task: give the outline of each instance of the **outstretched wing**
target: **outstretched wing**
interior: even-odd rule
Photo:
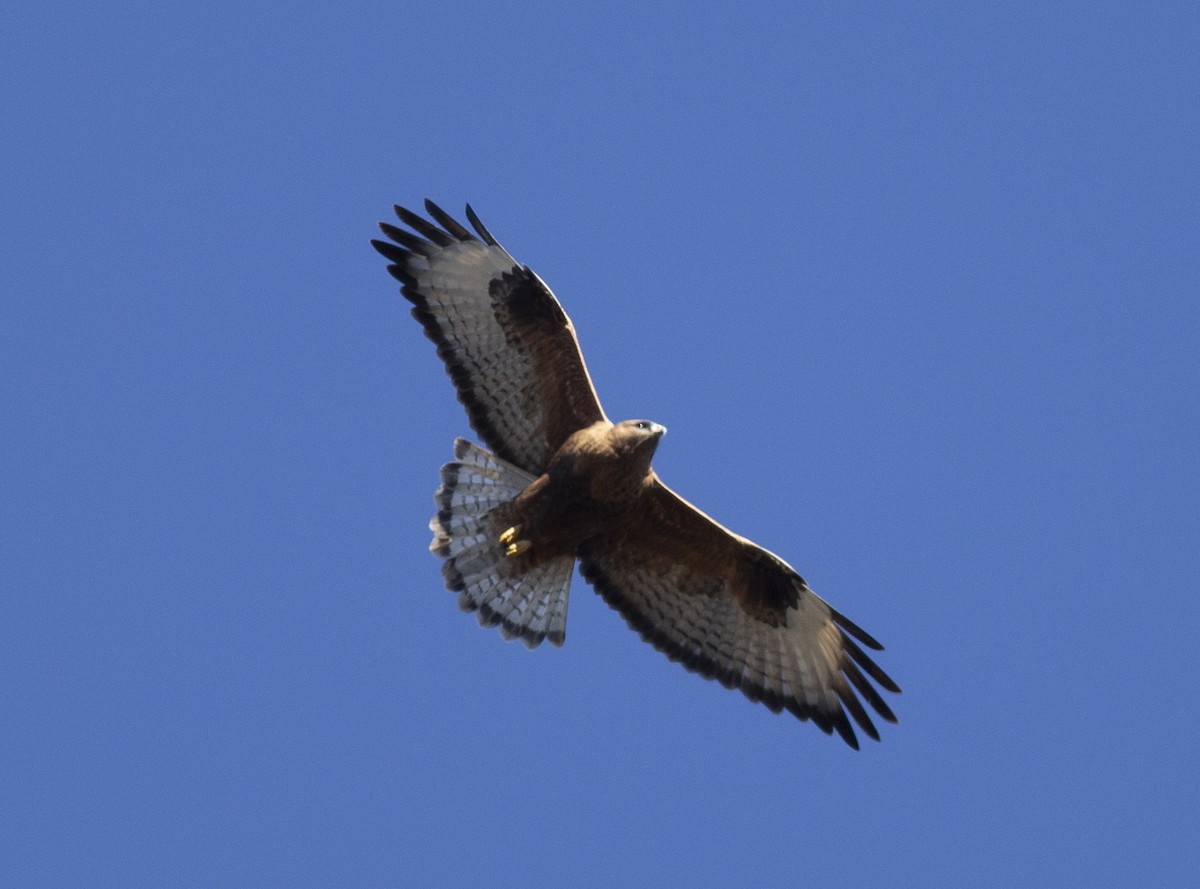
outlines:
[[[804,721],[810,719],[827,734],[834,730],[852,747],[859,748],[848,714],[871,739],[880,738],[863,701],[889,723],[897,720],[871,681],[893,693],[901,690],[854,641],[879,651],[883,646],[815,595],[795,570],[773,554],[724,528],[656,480],[645,501],[606,534],[586,542],[580,549],[581,573],[645,640],[688,669],[737,689],[776,712],[786,709]]]
[[[572,324],[547,286],[531,269],[516,262],[482,224],[468,205],[466,211],[473,233],[428,200],[424,207],[437,224],[397,205],[394,212],[413,232],[379,223],[389,241],[373,240],[372,245],[391,262],[387,270],[402,283],[401,293],[414,304],[412,313],[435,343],[476,432],[498,456],[537,476],[557,449],[570,434],[605,418],[584,363]]]

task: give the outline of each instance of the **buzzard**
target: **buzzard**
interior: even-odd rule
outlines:
[[[380,222],[388,241],[373,240],[440,356],[475,429],[491,452],[459,438],[454,445],[455,461],[442,467],[430,550],[445,560],[442,572],[461,609],[476,612],[480,623],[534,648],[545,639],[560,647],[564,642],[569,587],[576,559],[583,577],[648,642],[691,671],[716,680],[777,712],[785,710],[858,748],[853,722],[875,741],[880,738],[864,703],[889,723],[897,719],[873,684],[896,694],[901,690],[860,646],[880,651],[881,644],[813,593],[802,577],[779,557],[718,524],[662,483],[650,463],[666,428],[641,418],[612,424],[601,408],[571,323],[549,288],[530,268],[514,260],[468,206],[465,211],[473,232],[428,200],[428,219],[397,205],[394,212],[410,231]]]

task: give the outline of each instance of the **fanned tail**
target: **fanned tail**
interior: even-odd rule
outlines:
[[[481,626],[498,626],[505,639],[520,638],[527,647],[534,648],[547,638],[556,647],[564,643],[567,605],[574,558],[560,557],[521,571],[513,559],[506,558],[498,536],[506,529],[496,511],[520,494],[535,477],[459,437],[454,444],[455,461],[441,467],[441,485],[434,494],[439,511],[429,524],[434,537],[429,550],[446,560],[442,568],[447,588],[458,593],[459,609],[476,612]]]

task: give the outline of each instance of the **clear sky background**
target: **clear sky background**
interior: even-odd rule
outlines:
[[[1194,3],[679,4],[641,3],[60,4],[0,13],[0,280],[0,398],[0,886],[1196,886],[1200,880],[1200,687],[1195,660],[1200,574],[1200,8]],[[426,548],[437,471],[468,426],[439,363],[368,241],[394,201],[416,206],[427,195],[457,214],[468,200],[507,248],[546,278],[573,319],[608,414],[650,417],[671,427],[655,462],[662,477],[717,519],[784,556],[823,596],[887,645],[879,660],[905,690],[893,703],[902,721],[860,751],[685,672],[643,643],[576,576],[566,647],[529,652],[457,611]]]

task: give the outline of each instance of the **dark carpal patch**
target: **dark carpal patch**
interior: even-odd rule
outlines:
[[[797,606],[799,601],[799,589],[804,587],[805,583],[801,577],[777,559],[757,547],[745,545],[744,552],[746,577],[743,585],[744,597],[742,604],[746,611],[770,626],[777,627],[784,624],[786,611]]]
[[[493,279],[488,286],[499,319],[505,316],[515,324],[540,327],[560,328],[567,325],[567,317],[557,302],[533,272],[526,267],[518,266],[498,279]]]

